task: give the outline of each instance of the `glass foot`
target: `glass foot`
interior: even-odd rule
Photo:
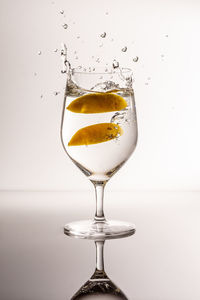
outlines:
[[[101,239],[105,240],[106,239],[112,239],[125,237],[133,235],[135,232],[135,225],[128,223],[120,221],[115,221],[113,220],[100,222],[94,221],[82,220],[84,221],[79,221],[70,223],[65,225],[64,229],[64,233],[69,236],[71,236],[79,238],[96,240]]]

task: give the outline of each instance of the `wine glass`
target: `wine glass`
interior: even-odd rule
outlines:
[[[103,240],[95,240],[96,252],[96,266],[94,274],[91,277],[75,294],[71,299],[72,300],[85,299],[103,299],[109,300],[116,299],[126,300],[128,299],[125,295],[110,279],[105,272],[104,267],[104,245],[105,239],[101,239]]]
[[[133,87],[132,86],[132,70],[125,68],[120,68],[108,70],[92,70],[81,71],[78,69],[71,69],[67,76],[66,89],[63,108],[61,127],[61,138],[64,149],[74,163],[88,178],[93,184],[95,188],[96,200],[96,211],[94,219],[74,222],[65,225],[64,230],[65,234],[76,237],[93,239],[106,237],[113,238],[127,236],[131,234],[135,231],[135,225],[126,222],[111,220],[107,220],[104,215],[103,205],[104,187],[109,180],[122,166],[126,162],[133,152],[136,146],[137,140],[137,121]]]

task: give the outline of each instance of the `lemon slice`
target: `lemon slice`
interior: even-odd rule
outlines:
[[[118,111],[123,109],[127,106],[127,102],[121,96],[111,93],[92,93],[94,94],[89,94],[81,96],[70,103],[67,109],[72,112],[77,113],[83,113],[87,114],[92,113],[102,113],[107,112]]]
[[[98,123],[100,124],[96,124],[85,127],[80,129],[75,133],[71,139],[68,144],[68,146],[73,146],[88,145],[100,143],[108,141],[113,139],[123,134],[123,131],[119,125],[114,123]]]

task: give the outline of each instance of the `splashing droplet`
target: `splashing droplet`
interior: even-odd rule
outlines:
[[[67,29],[68,27],[68,25],[66,23],[62,25],[64,29]]]
[[[64,14],[64,10],[60,10],[60,14]]]
[[[92,71],[95,71],[95,68],[93,68]]]
[[[56,96],[61,92],[55,91],[53,92],[54,96]]]
[[[98,63],[100,63],[100,58],[97,58],[96,61]]]
[[[133,58],[133,61],[136,62],[139,60],[139,57],[137,56]]]
[[[122,52],[126,52],[127,51],[127,47],[126,46],[121,49]]]
[[[115,60],[114,60],[112,65],[114,69],[115,69],[119,67],[119,62]]]
[[[43,97],[42,93],[40,96],[41,100]]]
[[[100,36],[101,38],[105,38],[106,36],[106,32],[103,32]]]
[[[57,48],[55,49],[54,50],[55,53],[58,52],[58,49]]]
[[[40,51],[39,50],[37,54],[40,55],[43,53]]]

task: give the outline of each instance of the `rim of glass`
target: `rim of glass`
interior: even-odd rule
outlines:
[[[89,70],[83,71],[85,70],[81,70],[78,68],[73,68],[72,71],[72,75],[75,74],[81,74],[96,75],[100,75],[105,74],[105,75],[109,74],[107,75],[114,74],[125,74],[129,73],[131,74],[133,73],[132,69],[126,67],[122,68],[111,69],[110,67],[106,73],[105,68],[101,67],[97,67],[97,68],[94,69],[96,70],[87,71]],[[105,71],[100,71],[100,70],[104,70]]]

